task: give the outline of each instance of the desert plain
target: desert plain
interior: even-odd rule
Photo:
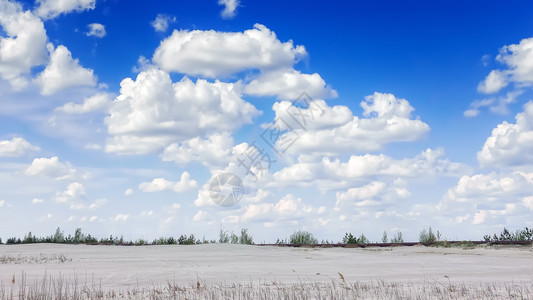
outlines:
[[[52,293],[57,292],[59,282],[63,282],[59,289],[70,295],[83,297],[82,289],[92,289],[92,294],[85,290],[87,299],[99,294],[99,298],[172,298],[172,286],[174,298],[183,299],[177,292],[188,292],[187,297],[210,298],[233,298],[237,286],[239,293],[247,288],[257,291],[266,286],[269,292],[282,286],[284,291],[296,287],[307,291],[300,294],[293,293],[285,299],[320,299],[348,297],[376,298],[390,294],[392,299],[397,288],[397,298],[418,297],[422,290],[442,290],[433,296],[440,298],[440,292],[454,292],[446,298],[473,298],[466,290],[483,298],[491,298],[489,294],[479,294],[491,288],[497,297],[506,298],[512,290],[524,300],[533,295],[533,248],[529,246],[480,246],[469,248],[453,247],[449,248],[418,246],[404,247],[330,248],[261,246],[225,244],[143,246],[107,246],[44,244],[0,245],[0,294],[4,299],[19,298],[21,293]],[[305,294],[314,288],[328,290],[330,294]],[[202,294],[202,288],[214,288],[218,293]],[[277,298],[280,294],[265,294],[265,298]],[[234,290],[228,294],[223,294],[224,289]],[[334,294],[338,290],[348,294]],[[431,298],[432,294],[420,294]]]

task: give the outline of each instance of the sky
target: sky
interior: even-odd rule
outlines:
[[[257,242],[274,242],[300,229],[312,232],[319,240],[340,241],[346,232],[365,235],[372,241],[379,241],[384,230],[390,236],[402,231],[405,240],[416,241],[420,230],[430,226],[448,240],[479,240],[506,227],[514,230],[533,225],[533,4],[529,1],[342,1],[292,1],[202,0],[196,1],[46,0],[28,1],[0,0],[0,238],[21,237],[30,231],[38,236],[51,235],[58,226],[68,234],[79,228],[98,237],[123,235],[127,239],[148,239],[194,233],[198,237],[217,240],[220,229],[237,232],[246,227]]]

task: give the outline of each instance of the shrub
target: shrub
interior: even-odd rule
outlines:
[[[402,232],[398,231],[391,239],[390,242],[393,243],[402,243],[404,242]]]
[[[529,229],[528,227],[523,228],[525,229],[515,231],[515,233],[511,233],[508,229],[504,227],[503,231],[501,232],[499,236],[497,234],[493,234],[493,236],[487,235],[484,236],[484,240],[488,242],[501,241],[528,241],[533,240],[533,229]]]
[[[185,235],[181,235],[178,239],[178,244],[181,245],[189,245],[200,244],[201,242],[200,240],[196,240],[194,234],[192,234],[188,237]]]
[[[440,241],[441,235],[439,231],[435,234],[430,226],[428,230],[424,229],[420,232],[419,237],[419,241],[423,243],[433,243],[439,241]]]
[[[282,244],[286,244],[288,243],[287,239],[280,239],[278,238],[275,244],[281,245]]]
[[[350,233],[346,233],[342,241],[345,244],[353,244],[357,243],[357,238],[355,237]]]
[[[228,243],[230,242],[230,238],[229,234],[225,231],[221,229],[220,228],[219,239],[219,243]]]
[[[241,235],[239,239],[239,243],[242,244],[247,244],[249,245],[254,244],[253,239],[253,237],[249,234],[247,229],[241,229]]]
[[[306,231],[302,231],[300,230],[291,234],[289,240],[291,244],[317,244],[318,242],[316,238],[314,237],[312,233]]]
[[[232,232],[230,238],[230,242],[233,244],[237,244],[239,242],[239,238],[236,234]]]
[[[382,240],[381,238],[382,243],[386,243],[388,242],[388,238],[387,233],[385,230],[383,233]]]
[[[24,238],[22,241],[23,244],[34,243],[38,242],[37,241],[37,237],[36,239],[35,235],[32,235],[31,230]]]
[[[350,233],[346,233],[345,236],[342,241],[345,244],[365,244],[369,243],[369,241],[364,234],[361,234],[361,236],[359,238],[355,237]]]
[[[64,243],[65,241],[65,239],[63,231],[61,231],[59,227],[57,228],[52,240],[54,244],[55,243]]]
[[[11,237],[13,238],[8,238],[6,242],[6,244],[21,244],[22,242],[19,237],[18,239],[15,237]]]

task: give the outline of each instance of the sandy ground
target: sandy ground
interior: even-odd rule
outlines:
[[[18,280],[24,271],[28,282],[41,279],[44,275],[68,278],[76,276],[80,282],[101,284],[105,288],[120,289],[161,285],[171,282],[183,284],[196,283],[197,278],[206,283],[239,283],[280,281],[286,283],[302,281],[325,281],[338,280],[340,272],[348,282],[379,280],[414,283],[430,281],[476,283],[500,282],[530,284],[533,280],[533,247],[481,248],[466,250],[458,248],[437,248],[420,246],[385,248],[299,248],[214,244],[187,246],[99,246],[73,245],[35,244],[31,245],[0,245],[0,284],[10,286],[14,274]]]

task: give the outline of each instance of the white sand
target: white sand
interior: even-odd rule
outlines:
[[[286,283],[302,281],[324,281],[339,280],[339,271],[348,282],[379,280],[416,283],[429,281],[477,283],[500,282],[531,283],[533,279],[533,247],[509,247],[502,249],[479,248],[468,250],[453,248],[437,248],[420,246],[387,248],[329,248],[325,249],[251,246],[223,244],[184,246],[101,246],[34,244],[30,245],[0,245],[0,285],[9,286],[14,274],[18,279],[24,271],[29,282],[40,279],[45,275],[69,277],[76,275],[79,281],[90,283],[101,283],[102,287],[118,289],[159,285],[174,282],[185,284],[195,283],[198,278],[205,283],[243,283],[263,281],[280,281]],[[60,263],[59,254],[65,255],[69,260]]]

